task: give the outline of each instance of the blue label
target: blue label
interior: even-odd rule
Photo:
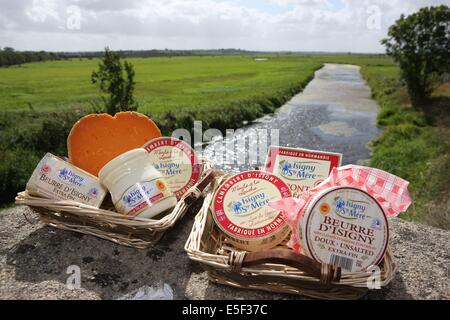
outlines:
[[[62,181],[77,186],[83,186],[84,181],[84,177],[81,176],[75,173],[69,169],[65,167],[59,171],[58,174],[58,178]]]
[[[282,176],[296,180],[315,179],[321,178],[321,175],[317,174],[317,167],[315,163],[288,162],[288,160],[284,160],[280,162],[280,168]]]
[[[334,209],[337,214],[343,218],[350,219],[364,219],[367,217],[365,213],[367,209],[367,203],[360,201],[352,200],[350,199],[346,200],[340,197],[337,197],[334,202]]]
[[[234,214],[239,215],[244,215],[248,213],[252,213],[253,211],[258,209],[268,204],[271,199],[267,198],[265,193],[263,192],[257,194],[242,198],[238,201],[234,201],[229,205]]]

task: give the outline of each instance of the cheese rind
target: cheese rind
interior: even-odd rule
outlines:
[[[107,114],[94,114],[88,115],[79,120],[73,127],[68,137],[67,141],[69,161],[76,166],[96,176],[102,167],[111,160],[121,154],[133,149],[141,147],[145,143],[150,140],[161,136],[161,132],[154,122],[145,115],[135,112],[119,112],[113,117]]]

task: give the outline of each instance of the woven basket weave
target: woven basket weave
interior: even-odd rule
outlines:
[[[183,196],[172,211],[159,219],[136,218],[117,213],[110,199],[106,199],[99,209],[69,200],[55,200],[31,195],[26,191],[19,193],[16,198],[16,204],[28,205],[34,211],[39,214],[40,220],[44,223],[57,228],[96,236],[123,245],[138,248],[145,248],[155,245],[161,238],[166,230],[170,228],[190,210],[194,211],[200,207],[203,196],[202,190],[211,182],[213,173],[211,162],[202,160],[202,175],[198,183]]]
[[[330,266],[322,264],[319,268],[319,275],[313,276],[303,268],[297,268],[278,262],[272,264],[270,260],[260,264],[247,267],[242,266],[245,257],[252,254],[237,249],[227,241],[226,237],[215,225],[210,207],[215,191],[226,177],[223,173],[216,172],[214,180],[204,192],[205,198],[201,208],[196,216],[192,230],[184,248],[191,260],[198,261],[208,272],[209,277],[213,282],[248,289],[256,289],[274,292],[296,294],[321,299],[358,299],[368,292],[367,285],[372,276],[371,272],[363,272],[343,273],[338,281],[330,281],[330,277],[325,274]],[[396,266],[390,246],[380,266],[380,285],[385,286],[391,282],[396,270]],[[285,252],[289,249],[285,242],[273,250]],[[301,258],[310,259],[306,257]]]

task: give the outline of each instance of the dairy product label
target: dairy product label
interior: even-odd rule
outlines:
[[[247,171],[235,175],[229,178],[219,187],[214,196],[213,206],[214,218],[220,228],[227,234],[234,238],[242,240],[269,238],[287,226],[279,211],[272,208],[267,205],[270,201],[274,201],[291,196],[287,186],[281,179],[271,174],[261,171]]]
[[[289,189],[294,197],[298,197],[304,192],[316,186],[326,179],[333,168],[340,165],[342,156],[341,154],[292,148],[271,146],[266,162],[265,170],[278,176],[288,185]]]
[[[154,139],[147,143],[143,148],[147,150],[153,166],[162,173],[169,187],[178,199],[179,199],[193,186],[198,182],[200,174],[201,168],[194,150],[186,143],[178,139],[163,137]]]
[[[362,190],[348,187],[339,187],[328,189],[317,195],[307,208],[299,223],[301,240],[307,253],[320,262],[328,263],[340,266],[344,272],[353,272],[365,270],[370,266],[378,264],[383,259],[388,242],[388,223],[383,210],[376,200],[370,195]]]
[[[101,185],[97,178],[90,174],[59,158],[49,153],[47,153],[37,166],[27,184],[27,190],[32,194],[37,194],[49,198],[65,200],[71,200],[97,207],[100,206],[106,194],[106,190]]]
[[[118,210],[125,215],[134,216],[138,215],[152,205],[163,199],[172,196],[167,186],[162,179],[155,179],[153,180],[137,183],[126,190],[115,205]]]

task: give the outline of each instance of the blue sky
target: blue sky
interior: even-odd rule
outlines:
[[[106,46],[116,50],[123,49],[201,49],[238,48],[250,50],[356,52],[384,52],[380,40],[386,36],[388,28],[402,13],[409,14],[424,6],[444,4],[450,4],[450,0],[183,0],[22,0],[18,1],[0,0],[0,46],[9,46],[22,50],[42,50],[63,51],[100,50]]]

